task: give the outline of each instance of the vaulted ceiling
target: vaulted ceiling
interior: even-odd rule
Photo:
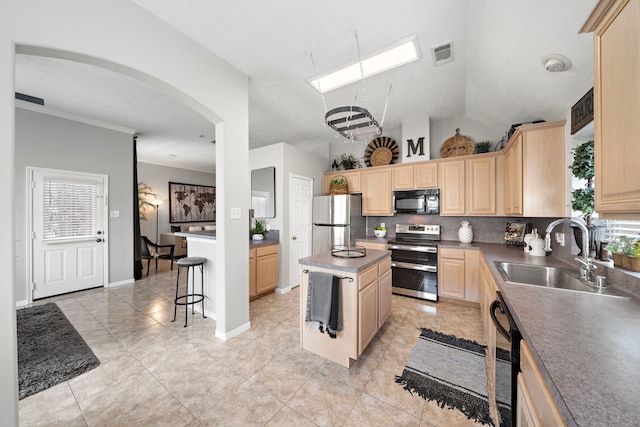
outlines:
[[[464,116],[478,121],[504,134],[511,124],[537,119],[553,120],[563,118],[570,107],[593,85],[593,35],[577,33],[597,0],[432,0],[299,2],[294,0],[160,2],[156,0],[133,0],[144,8],[249,75],[249,131],[251,148],[282,142],[302,147],[335,142],[335,132],[323,125],[324,110],[320,95],[304,80],[315,75],[310,56],[312,51],[319,74],[358,59],[354,31],[358,32],[361,51],[364,55],[411,34],[417,34],[422,55],[420,60],[366,79],[366,97],[361,83],[355,83],[325,94],[328,107],[352,104],[356,95],[360,104],[365,104],[376,118],[381,118],[390,84],[392,88],[384,129],[396,129],[404,120],[419,117],[448,118]],[[18,55],[16,70],[16,91],[44,98],[47,106],[128,127],[139,133],[140,161],[201,170],[213,170],[215,153],[213,126],[197,114],[166,95],[137,81],[114,72],[64,60]],[[567,72],[549,73],[543,65],[543,58],[550,54],[560,54],[569,58],[573,65]],[[454,62],[436,66],[432,62],[431,47],[453,41]]]

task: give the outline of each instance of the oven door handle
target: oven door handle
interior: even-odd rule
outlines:
[[[437,272],[437,267],[433,266],[426,265],[414,264],[402,262],[393,262],[392,260],[391,266],[393,267],[400,268],[409,269],[428,272]]]
[[[414,246],[402,245],[393,244],[389,244],[388,247],[389,250],[405,250],[418,252],[433,253],[437,253],[437,247]]]
[[[494,300],[491,304],[489,310],[490,315],[495,326],[498,332],[509,342],[511,342],[511,338],[509,333],[505,327],[498,321],[495,311],[498,309],[504,314],[505,312],[499,300]]]

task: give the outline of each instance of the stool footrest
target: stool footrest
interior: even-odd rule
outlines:
[[[186,305],[195,304],[200,302],[204,300],[204,295],[202,294],[188,294],[177,297],[174,301],[174,303],[178,305]],[[190,297],[193,298],[198,297],[198,300],[194,299],[193,301],[182,301],[180,300],[187,299]]]

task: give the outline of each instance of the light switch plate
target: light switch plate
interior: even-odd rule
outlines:
[[[232,219],[240,219],[241,217],[241,208],[231,208],[230,217]]]
[[[113,218],[119,218],[119,211],[115,210],[114,211],[110,211],[110,217]]]

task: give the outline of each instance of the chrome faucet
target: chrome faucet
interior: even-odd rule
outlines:
[[[551,232],[556,225],[563,223],[567,223],[578,226],[581,230],[582,238],[582,251],[585,259],[583,259],[576,257],[575,260],[580,263],[580,276],[583,281],[590,285],[595,285],[595,281],[592,276],[592,274],[597,268],[588,257],[590,248],[588,230],[586,226],[582,223],[573,219],[567,218],[560,218],[550,223],[546,228],[545,243],[545,251],[550,252],[551,250]]]

